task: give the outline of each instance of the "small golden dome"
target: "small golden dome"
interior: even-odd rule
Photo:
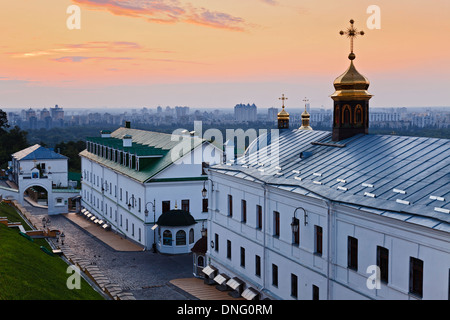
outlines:
[[[303,130],[313,130],[309,123],[310,119],[310,115],[307,111],[305,105],[305,109],[304,111],[301,115],[302,120],[302,124],[300,128],[298,129]]]
[[[353,63],[353,59],[350,59],[350,65],[346,71],[341,75],[335,79],[334,83],[333,83],[336,91],[332,94],[331,98],[338,100],[342,98],[349,99],[347,98],[364,99],[370,99],[372,96],[367,90],[370,84],[369,80],[364,76],[357,71]]]
[[[289,113],[285,111],[285,106],[282,106],[282,110],[278,113],[278,119],[289,119]]]

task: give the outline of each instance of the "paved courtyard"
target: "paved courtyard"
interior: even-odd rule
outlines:
[[[168,282],[175,279],[192,277],[192,254],[176,256],[164,255],[150,251],[141,251],[135,252],[115,250],[62,215],[50,216],[52,229],[58,229],[66,234],[65,243],[76,256],[88,260],[99,268],[103,274],[113,282],[121,286],[123,290],[131,292],[137,300],[188,300],[196,298]],[[36,208],[27,203],[23,206],[32,214],[40,218],[48,217],[46,209]]]

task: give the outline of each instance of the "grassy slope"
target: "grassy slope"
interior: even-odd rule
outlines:
[[[41,244],[37,242],[32,242],[19,235],[19,230],[16,228],[9,228],[0,223],[0,300],[79,300],[104,299],[81,278],[81,290],[75,289],[69,290],[66,285],[66,281],[71,274],[66,273],[68,265],[62,259],[57,256],[50,256],[39,249]],[[5,208],[0,206],[0,216],[5,216]]]

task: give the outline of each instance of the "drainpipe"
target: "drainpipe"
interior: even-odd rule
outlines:
[[[267,259],[266,232],[266,224],[267,226],[266,220],[266,216],[268,203],[267,194],[267,183],[264,181],[262,181],[262,186],[264,190],[264,198],[263,204],[264,202],[263,215],[263,282],[262,287],[260,290],[261,293],[266,287],[266,267]]]
[[[331,209],[332,203],[331,201],[327,199],[323,199],[325,203],[327,206],[327,300],[331,300],[331,289],[330,272],[332,262],[331,241],[331,226],[332,222],[331,215],[332,211]]]

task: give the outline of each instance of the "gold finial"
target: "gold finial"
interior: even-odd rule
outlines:
[[[305,97],[303,100],[305,103],[305,111],[307,111],[307,104],[309,101],[310,100]]]
[[[284,105],[284,101],[288,99],[288,98],[284,96],[284,95],[283,93],[281,98],[278,99],[281,100],[282,100],[282,108],[286,107]]]
[[[307,104],[309,101],[310,100],[305,97],[303,100],[305,103],[305,110],[301,115],[302,120],[302,124],[300,128],[298,129],[303,130],[313,130],[309,123],[310,119],[310,115],[307,111]]]
[[[355,55],[353,51],[353,43],[355,38],[359,35],[363,36],[365,34],[364,31],[358,31],[354,26],[354,21],[352,18],[350,21],[350,27],[348,27],[346,31],[340,31],[340,35],[346,35],[348,39],[349,37],[350,39],[350,47],[351,53],[349,54],[349,58],[350,60],[354,60],[355,59]]]

